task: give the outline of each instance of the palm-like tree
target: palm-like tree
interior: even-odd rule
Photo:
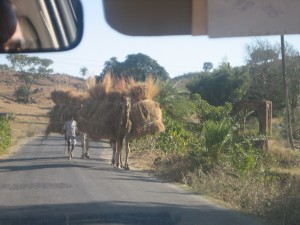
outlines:
[[[80,73],[82,77],[85,77],[87,74],[88,68],[84,66],[85,67],[81,67],[80,69]]]

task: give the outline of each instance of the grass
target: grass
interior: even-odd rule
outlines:
[[[172,153],[164,154],[160,151],[154,149],[150,150],[143,144],[144,140],[140,140],[141,144],[135,142],[132,149],[131,164],[140,169],[145,169],[155,175],[160,177],[166,181],[183,184],[189,187],[195,192],[223,202],[228,205],[250,215],[255,216],[273,225],[298,225],[300,220],[300,152],[288,149],[282,144],[282,140],[274,140],[270,142],[269,149],[266,153],[267,155],[263,162],[262,166],[244,175],[237,173],[235,169],[231,167],[230,159],[223,157],[215,167],[211,170],[204,172],[197,166],[193,166],[193,162],[187,154],[180,154]],[[154,141],[152,139],[152,146]]]

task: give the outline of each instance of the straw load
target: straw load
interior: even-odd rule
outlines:
[[[79,130],[88,134],[91,138],[96,140],[103,139],[108,139],[115,138],[121,126],[129,128],[128,133],[130,139],[140,138],[148,134],[152,134],[161,132],[165,129],[162,120],[162,114],[158,103],[152,100],[159,91],[157,86],[151,77],[144,82],[136,82],[131,79],[126,80],[124,79],[114,80],[107,74],[101,83],[96,84],[95,80],[88,79],[87,83],[88,89],[87,93],[79,94],[73,91],[55,91],[51,93],[51,98],[56,105],[53,107],[49,114],[50,119],[48,127],[45,134],[47,135],[53,132],[58,133],[62,133],[62,128],[65,121],[69,115],[73,115],[78,124]]]
[[[71,116],[73,116],[75,120],[78,120],[80,116],[79,114],[81,106],[87,99],[87,95],[81,94],[79,94],[73,91],[67,90],[69,91],[53,91],[51,94],[51,98],[52,100],[55,104],[52,108],[50,112],[48,114],[49,118],[49,122],[45,132],[45,136],[47,136],[51,133],[58,133],[62,134],[64,133],[63,128],[65,121]]]
[[[129,109],[131,105],[130,98],[125,96],[118,92],[110,92],[108,95],[101,99],[92,99],[81,107],[80,116],[78,123],[78,129],[88,134],[91,138],[96,140],[103,139],[110,139],[118,137],[118,132],[120,132],[120,127],[125,129],[129,119]]]
[[[132,123],[132,127],[130,133],[130,137],[139,138],[149,134],[154,135],[152,134],[158,133],[164,131],[164,126],[162,122],[162,113],[158,103],[152,100],[148,99],[149,100],[144,100],[137,102],[132,105],[132,107],[130,115],[130,119]]]

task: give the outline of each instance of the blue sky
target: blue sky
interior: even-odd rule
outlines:
[[[84,66],[88,68],[88,75],[93,75],[98,74],[102,71],[104,63],[112,57],[117,57],[118,62],[124,61],[126,56],[130,54],[142,53],[147,55],[156,60],[160,65],[164,67],[171,77],[173,77],[190,72],[202,71],[203,63],[208,61],[213,63],[215,68],[224,60],[228,61],[232,66],[239,66],[244,64],[246,55],[245,45],[251,43],[254,37],[240,38],[217,38],[211,39],[206,36],[176,36],[154,37],[134,37],[122,35],[114,30],[106,24],[104,17],[101,0],[82,0],[84,9],[85,21],[84,35],[81,43],[74,49],[69,51],[57,53],[51,53],[31,54],[39,57],[52,59],[54,63],[52,66],[54,72],[65,73],[70,75],[79,76],[80,68]],[[300,52],[300,35],[285,36],[285,40],[291,44]],[[272,43],[280,43],[280,36],[264,36],[263,39],[267,39]],[[0,64],[7,63],[5,59],[5,55],[0,55]]]

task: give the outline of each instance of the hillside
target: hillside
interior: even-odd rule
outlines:
[[[43,78],[34,83],[32,87],[32,103],[28,104],[18,103],[14,95],[15,90],[20,84],[16,75],[13,73],[5,71],[0,71],[0,114],[7,114],[14,119],[10,120],[13,137],[13,145],[17,144],[22,139],[26,137],[43,134],[48,120],[47,114],[51,108],[53,104],[50,98],[50,93],[56,89],[72,89],[80,91],[85,88],[85,82],[83,79],[63,74],[53,74],[46,78]]]
[[[172,81],[177,89],[183,92],[184,92],[188,91],[186,87],[187,84],[196,80],[200,78],[199,77],[200,73],[190,73],[186,74],[172,78]]]

